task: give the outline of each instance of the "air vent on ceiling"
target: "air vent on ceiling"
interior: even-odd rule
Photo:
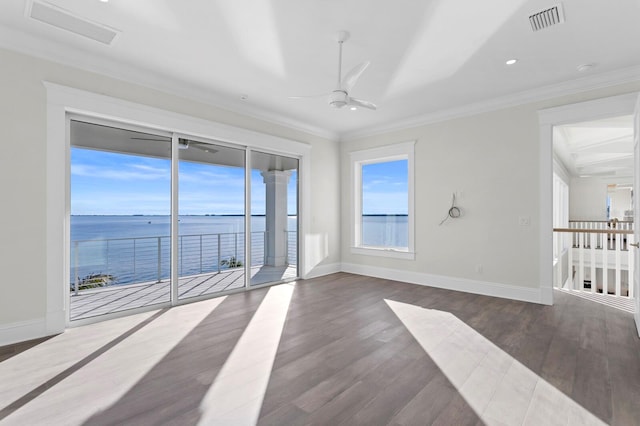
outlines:
[[[564,23],[565,21],[562,4],[558,4],[554,6],[540,11],[536,13],[529,16],[529,20],[533,31],[537,31],[557,24]]]
[[[111,44],[119,32],[102,24],[96,23],[76,15],[66,10],[46,2],[33,1],[27,11],[27,16],[34,19],[94,40],[106,44]]]

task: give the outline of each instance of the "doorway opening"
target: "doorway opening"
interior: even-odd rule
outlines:
[[[553,284],[555,288],[630,312],[634,311],[634,291],[633,280],[635,264],[635,255],[631,245],[635,243],[633,198],[634,190],[634,133],[632,96],[623,96],[568,106],[546,111],[555,114],[554,122],[548,123],[551,137],[553,161],[552,168],[552,266]]]

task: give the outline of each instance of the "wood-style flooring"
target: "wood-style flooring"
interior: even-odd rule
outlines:
[[[35,424],[139,425],[168,424],[365,425],[595,424],[640,425],[640,343],[631,314],[556,290],[554,306],[544,306],[341,273],[70,329],[60,336],[0,349],[0,424]]]

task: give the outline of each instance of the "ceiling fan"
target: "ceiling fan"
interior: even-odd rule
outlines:
[[[210,144],[202,143],[193,141],[188,139],[180,138],[178,148],[182,150],[193,148],[212,154],[218,152],[218,149],[213,149]],[[156,138],[130,137],[131,140],[153,141],[164,142],[171,142],[171,138],[164,137]]]
[[[291,96],[290,99],[296,99],[322,97],[328,96],[329,105],[335,108],[341,108],[348,106],[353,110],[361,107],[373,110],[377,108],[375,104],[371,102],[351,97],[349,93],[353,88],[361,76],[370,64],[370,62],[366,61],[356,66],[352,69],[342,78],[342,51],[343,43],[348,40],[350,34],[346,31],[339,31],[336,37],[339,47],[338,70],[337,87],[333,91],[321,95],[305,96]]]

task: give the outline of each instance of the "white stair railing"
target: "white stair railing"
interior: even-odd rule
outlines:
[[[580,224],[580,228],[554,228],[554,232],[559,236],[555,238],[557,258],[555,263],[556,275],[555,286],[573,291],[578,291],[603,294],[617,297],[634,298],[632,280],[634,268],[634,260],[632,246],[634,239],[633,231],[629,229],[602,229],[596,221],[596,225]],[[570,235],[569,239],[572,243],[567,247],[563,246],[563,239],[561,235]]]

